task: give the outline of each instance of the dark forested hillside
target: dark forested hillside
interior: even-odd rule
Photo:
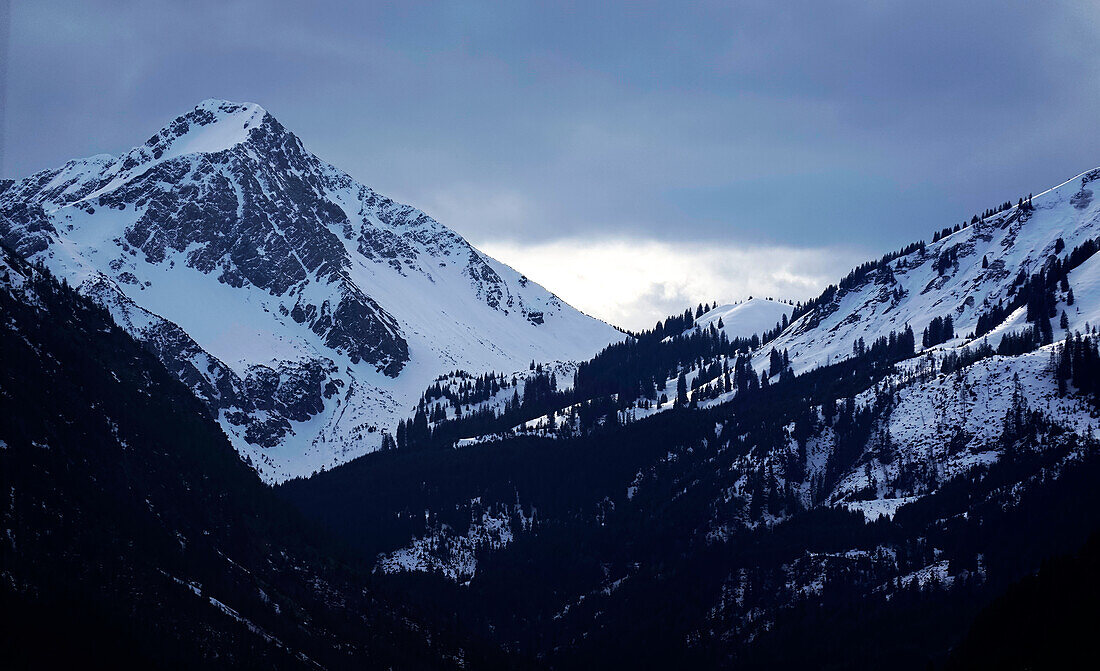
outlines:
[[[428,633],[404,610],[374,596],[367,577],[336,546],[306,528],[298,515],[279,502],[238,456],[200,402],[151,355],[114,324],[105,311],[4,249],[0,265],[0,540],[0,666],[7,668],[52,668],[72,663],[119,668],[442,668],[466,662],[490,665],[475,650],[463,650],[447,632]]]
[[[1100,619],[1096,606],[1100,599],[1100,535],[1093,535],[1080,551],[1072,555],[1058,556],[1043,562],[1040,571],[1017,582],[979,613],[965,638],[953,651],[946,666],[949,670],[1073,668],[1081,663],[1081,652],[1094,638]]]
[[[0,269],[0,498],[0,590],[7,622],[3,649],[11,666],[66,662],[84,648],[121,666],[390,668],[887,669],[968,668],[990,661],[1035,668],[1080,645],[1096,614],[1076,609],[1074,590],[1091,595],[1089,537],[1100,531],[1100,244],[1100,207],[1088,188],[1100,172],[1004,208],[858,267],[811,302],[783,308],[777,324],[753,335],[733,324],[734,306],[690,309],[581,361],[524,362],[516,372],[454,370],[432,378],[412,413],[390,432],[373,428],[382,450],[269,490],[233,450],[211,413],[153,354],[112,323],[109,313],[7,252]],[[354,417],[358,401],[351,387],[330,389],[339,417]],[[75,630],[62,647],[46,644],[58,627]],[[1021,625],[1028,609],[1041,609],[1041,623]],[[989,652],[1004,631],[1016,646]]]
[[[486,519],[505,518],[512,542],[474,548],[474,570],[458,576],[458,585],[434,572],[398,571],[387,578],[392,589],[413,602],[458,614],[510,648],[542,658],[555,668],[663,668],[686,664],[701,668],[919,668],[942,663],[981,605],[1053,552],[1074,550],[1100,523],[1100,500],[1090,483],[1100,480],[1097,446],[1035,417],[1024,434],[1001,435],[1018,443],[1000,463],[970,469],[887,518],[805,504],[781,479],[779,465],[746,466],[757,448],[780,455],[806,417],[806,404],[840,403],[829,423],[837,441],[833,459],[859,462],[876,423],[897,403],[888,393],[863,410],[845,399],[890,373],[891,365],[869,354],[778,383],[709,410],[676,409],[641,422],[604,425],[585,435],[569,438],[515,438],[459,449],[398,450],[372,455],[307,480],[288,483],[281,491],[304,511],[371,556],[405,545],[409,538],[428,537],[441,566],[463,559],[465,537],[475,537]],[[826,492],[847,466],[839,460],[818,485]],[[907,478],[925,479],[916,463]]]
[[[702,307],[677,315],[573,367],[572,385],[534,362],[527,374],[474,376],[460,371],[436,381],[389,449],[281,486],[280,495],[373,560],[379,583],[413,603],[462,620],[482,636],[555,668],[921,669],[968,664],[994,637],[987,622],[1018,607],[995,600],[1054,555],[1076,552],[1100,526],[1100,416],[1096,383],[1100,314],[1099,210],[1083,195],[1096,173],[1037,197],[992,209],[974,220],[861,266],[768,331],[731,341]],[[1062,638],[1036,634],[1025,657]]]

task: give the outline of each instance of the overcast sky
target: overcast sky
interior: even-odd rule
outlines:
[[[1100,9],[1087,2],[877,2],[523,3],[435,2],[83,1],[15,0],[11,7],[3,106],[4,150],[0,175],[15,178],[83,155],[122,152],[208,96],[260,103],[300,136],[312,151],[380,191],[420,208],[585,310],[621,325],[641,328],[689,303],[759,294],[807,298],[859,261],[919,239],[999,202],[1050,186],[1100,163]]]

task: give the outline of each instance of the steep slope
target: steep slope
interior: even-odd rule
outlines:
[[[446,631],[429,632],[405,611],[375,596],[366,576],[341,559],[341,554],[283,506],[248,468],[188,390],[110,319],[103,309],[7,251],[0,248],[0,456],[0,598],[3,668],[50,668],[93,663],[114,668],[455,668],[464,652]]]
[[[665,367],[655,378],[656,390],[675,402],[677,375],[682,371],[687,379],[690,396],[706,407],[728,402],[737,392],[730,373],[743,357],[756,373],[774,379],[778,372],[802,373],[850,358],[858,351],[912,330],[917,350],[956,350],[975,340],[996,347],[1005,334],[1017,334],[1027,328],[1033,292],[1045,293],[1040,302],[1051,318],[1051,341],[1100,322],[1100,265],[1093,253],[1100,242],[1100,203],[1092,198],[1092,188],[1100,174],[1100,168],[1086,172],[1052,189],[966,225],[944,230],[944,236],[929,244],[920,242],[857,268],[814,300],[794,308],[791,322],[763,346],[750,352],[749,335],[773,331],[791,306],[754,299],[730,308],[719,307],[697,318],[683,336],[699,332],[725,338],[730,344],[680,349],[697,352],[694,357],[678,355],[680,366]],[[670,408],[647,404],[641,396],[617,400],[620,408],[632,407],[627,419],[644,418]],[[936,320],[951,319],[953,334],[948,338],[932,338],[926,346],[922,335]],[[546,427],[546,417],[533,417],[516,428]],[[730,312],[730,324],[738,325],[743,310],[746,327],[731,331],[724,314]],[[787,361],[777,370],[772,351],[786,354]],[[1052,278],[1069,275],[1049,291]],[[701,368],[693,358],[711,361]],[[728,328],[711,330],[720,320]],[[1060,316],[1066,313],[1066,326],[1062,328]],[[585,399],[570,398],[571,405]]]
[[[431,415],[446,416],[403,449],[372,455],[280,490],[303,510],[355,543],[413,599],[445,600],[511,649],[531,651],[556,668],[877,668],[923,669],[944,659],[982,605],[1052,555],[1073,551],[1100,527],[1100,502],[1094,483],[1100,475],[1100,229],[1091,194],[1095,170],[1061,187],[859,268],[807,305],[796,306],[794,322],[761,346],[681,314],[582,363],[568,389],[536,369],[514,383],[484,379],[425,399]],[[486,414],[442,412],[453,400],[481,399]],[[400,487],[414,473],[422,487]],[[496,409],[519,388],[523,396]]]
[[[1012,579],[1036,568],[1042,556],[1070,550],[1100,524],[1094,481],[1100,471],[1100,454],[1088,398],[1059,394],[1044,350],[1020,357],[994,357],[966,369],[965,376],[926,374],[887,394],[879,371],[849,362],[742,396],[719,408],[669,411],[644,421],[598,428],[586,435],[556,439],[521,437],[454,450],[394,451],[366,457],[308,480],[283,485],[284,494],[370,554],[411,599],[449,605],[483,626],[505,645],[542,654],[554,668],[591,668],[620,665],[659,669],[687,661],[692,668],[808,668],[828,661],[830,667],[923,669],[960,637],[976,609]],[[1010,439],[1005,425],[1014,398],[1027,398],[1028,430]],[[835,417],[822,418],[823,400],[838,405]],[[450,593],[435,574],[459,583]],[[1023,391],[1014,395],[1012,379],[1018,372]],[[431,486],[402,487],[412,477]]]
[[[436,376],[452,370],[516,370],[533,360],[583,359],[621,336],[613,328],[576,311],[538,285],[470,246],[464,239],[420,211],[391,201],[309,153],[295,136],[258,105],[207,100],[122,156],[96,156],[0,185],[0,240],[28,258],[43,261],[52,272],[109,308],[116,321],[145,344],[210,408],[237,448],[267,481],[276,481],[340,463],[378,447]]]
[[[1100,168],[1084,173],[1030,199],[1030,205],[1014,206],[965,226],[932,243],[916,245],[916,250],[859,269],[823,295],[812,309],[770,344],[780,349],[788,349],[794,370],[805,370],[850,356],[858,338],[869,344],[892,331],[901,332],[908,324],[919,336],[934,318],[951,316],[957,336],[975,333],[978,317],[1000,303],[1008,305],[1025,279],[1046,268],[1052,255],[1064,256],[1076,247],[1100,235],[1100,201],[1092,197]]]

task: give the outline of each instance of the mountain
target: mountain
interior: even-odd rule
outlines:
[[[0,269],[0,489],[8,498],[0,510],[0,612],[25,615],[0,629],[21,651],[43,649],[56,626],[75,629],[81,648],[107,641],[120,665],[534,668],[928,669],[966,667],[1009,635],[1026,662],[1050,660],[1051,640],[1080,655],[1088,642],[1019,618],[1039,606],[1043,622],[1095,625],[1073,596],[1098,590],[1093,564],[1100,513],[1100,205],[1093,195],[1100,168],[1033,196],[1019,197],[860,266],[805,304],[759,300],[680,313],[629,337],[578,313],[424,215],[379,196],[305,151],[298,140],[258,107],[209,100],[121,158],[95,157],[0,186],[0,238],[31,261],[4,249]]]
[[[0,612],[3,667],[8,669],[84,666],[90,661],[113,668],[460,668],[464,663],[493,666],[500,655],[463,644],[452,628],[431,629],[406,609],[379,594],[353,557],[290,511],[240,458],[201,402],[145,348],[114,323],[106,310],[5,248],[0,248],[0,483],[3,493],[0,515]]]
[[[803,373],[847,359],[879,342],[883,349],[892,348],[893,336],[914,337],[916,351],[958,352],[964,345],[997,347],[1003,335],[1040,327],[1033,314],[1038,309],[1050,317],[1045,336],[1047,343],[1100,322],[1100,264],[1093,255],[1100,235],[1100,203],[1091,197],[1100,169],[1089,171],[1015,205],[1007,203],[965,223],[941,230],[933,243],[918,242],[858,267],[815,299],[795,306],[760,299],[714,308],[697,317],[670,318],[660,335],[680,334],[680,342],[665,342],[665,350],[680,350],[671,354],[650,351],[644,343],[657,332],[645,333],[632,344],[615,344],[580,370],[607,367],[600,375],[629,382],[617,391],[619,409],[631,408],[630,419],[645,418],[674,406],[643,403],[656,397],[635,392],[639,383],[675,401],[678,375],[683,372],[690,392],[704,408],[727,403],[739,392],[729,381],[737,361],[774,380],[781,372]],[[598,384],[570,395],[554,408],[560,413],[579,401],[592,400],[610,389]],[[693,345],[684,340],[700,333],[727,340],[725,345],[703,339]],[[929,333],[930,325],[951,323],[951,333]],[[608,368],[606,361],[624,356],[633,360],[626,371],[622,362]],[[533,418],[526,417],[504,428],[526,430]],[[765,348],[751,343],[752,334],[768,342]],[[533,423],[543,427],[545,419],[537,416]],[[772,350],[787,357],[777,362]],[[710,364],[698,366],[700,356]]]
[[[1030,276],[1048,269],[1052,255],[1062,256],[1100,235],[1100,204],[1092,196],[1100,174],[1100,169],[1087,171],[1020,204],[943,231],[939,239],[927,245],[922,243],[859,267],[833,287],[806,313],[772,343],[777,348],[789,350],[796,371],[848,357],[856,340],[862,337],[867,344],[909,325],[919,336],[933,318],[951,316],[958,337],[947,345],[962,343],[964,336],[975,333],[980,315],[991,313],[996,305],[1008,306]],[[1059,302],[1067,311],[1071,329],[1081,329],[1086,322],[1096,323],[1099,309],[1092,282],[1084,276],[1092,271],[1083,269],[1074,275],[1076,293],[1088,296],[1073,306],[1066,306],[1064,289]],[[1022,326],[1026,311],[1017,311],[995,322],[1004,330]]]
[[[729,331],[732,308],[676,315],[574,366],[572,383],[561,383],[562,368],[540,368],[492,378],[448,378],[425,393],[414,431],[401,449],[370,455],[279,488],[281,495],[374,560],[377,575],[399,587],[410,601],[449,609],[507,649],[536,656],[553,668],[934,668],[947,663],[982,609],[1053,556],[1076,552],[1100,526],[1100,343],[1100,204],[1091,195],[1099,171],[1089,171],[1048,191],[999,206],[856,268],[816,298],[759,323],[759,332]],[[985,629],[972,645],[987,645],[996,637]]]
[[[379,447],[435,377],[453,370],[517,370],[532,361],[583,359],[624,336],[614,329],[577,311],[515,271],[475,249],[459,235],[418,210],[386,198],[308,152],[298,138],[258,105],[206,100],[121,156],[98,155],[13,182],[0,182],[0,241],[29,259],[43,262],[53,273],[109,309],[115,320],[146,346],[203,401],[236,446],[266,481],[278,481],[332,466]]]

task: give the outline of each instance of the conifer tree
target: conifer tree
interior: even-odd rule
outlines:
[[[402,449],[406,448],[408,446],[407,439],[407,432],[405,420],[400,420],[396,432],[396,438],[397,446]]]
[[[768,373],[769,377],[773,377],[780,373],[784,369],[782,355],[773,347],[769,354],[769,366]]]

